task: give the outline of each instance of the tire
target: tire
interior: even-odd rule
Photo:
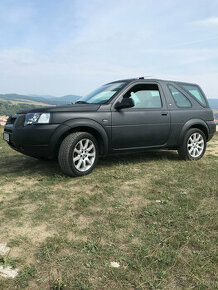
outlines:
[[[178,150],[179,155],[181,159],[186,160],[199,160],[204,155],[206,148],[206,139],[205,135],[201,130],[196,128],[191,128],[193,129],[188,130],[184,137],[183,141],[180,148]]]
[[[98,159],[98,144],[95,138],[90,133],[84,132],[76,132],[69,135],[63,140],[59,149],[58,160],[61,169],[64,174],[71,176],[83,176],[89,174],[93,170],[97,163]]]

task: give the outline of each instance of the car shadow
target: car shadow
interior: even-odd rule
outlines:
[[[122,164],[130,163],[135,164],[142,163],[150,161],[168,160],[177,161],[179,160],[179,157],[176,151],[164,150],[158,150],[154,151],[150,151],[137,153],[129,154],[124,154],[114,155],[99,159],[99,165],[97,166],[110,166],[117,163]]]
[[[23,176],[30,176],[37,173],[37,174],[47,176],[62,175],[62,173],[60,169],[56,160],[38,160],[38,159],[19,154],[15,154],[17,155],[12,155],[8,156],[0,157],[0,176],[6,175]]]
[[[6,175],[23,176],[30,176],[36,173],[43,176],[52,176],[56,175],[65,176],[61,171],[58,164],[57,160],[40,160],[23,155],[19,154],[1,157],[0,158],[0,176]],[[174,151],[158,150],[160,151],[151,151],[140,153],[116,155],[105,157],[101,157],[98,163],[97,168],[108,168],[113,166],[117,164],[121,165],[130,164],[137,164],[144,163],[150,161],[155,161],[165,160],[178,161],[179,158],[177,153]]]

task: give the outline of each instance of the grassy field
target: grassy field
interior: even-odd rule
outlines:
[[[198,162],[187,162],[179,160],[176,152],[170,151],[153,152],[121,157],[112,157],[100,160],[96,169],[92,174],[82,178],[72,178],[64,176],[55,162],[45,162],[26,157],[11,150],[6,143],[0,140],[0,243],[7,243],[11,248],[6,262],[21,270],[15,279],[0,278],[0,289],[160,289],[217,289],[217,250],[216,246],[217,228],[218,159],[218,135],[208,145],[207,155]],[[110,267],[112,261],[120,264],[119,268]]]

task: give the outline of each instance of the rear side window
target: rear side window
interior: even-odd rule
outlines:
[[[184,89],[194,97],[201,105],[205,106],[207,105],[204,97],[198,87],[194,85],[182,85],[180,86]]]
[[[192,106],[191,103],[187,97],[173,86],[172,85],[168,85],[168,87],[174,100],[177,107],[184,108],[190,108]]]

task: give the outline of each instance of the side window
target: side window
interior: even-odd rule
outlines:
[[[146,85],[137,85],[131,88],[129,92],[123,97],[129,97],[133,99],[135,104],[136,105],[132,108],[144,108],[146,109],[161,108],[162,106],[161,98],[159,90],[157,85],[153,85],[149,84],[148,85],[144,84]]]
[[[177,107],[184,108],[188,108],[192,106],[191,103],[187,97],[173,86],[172,85],[168,85],[168,87],[174,100]]]
[[[199,101],[201,105],[206,106],[206,102],[204,97],[198,87],[194,85],[181,85],[181,87],[189,93],[196,99],[198,100],[196,101]]]

